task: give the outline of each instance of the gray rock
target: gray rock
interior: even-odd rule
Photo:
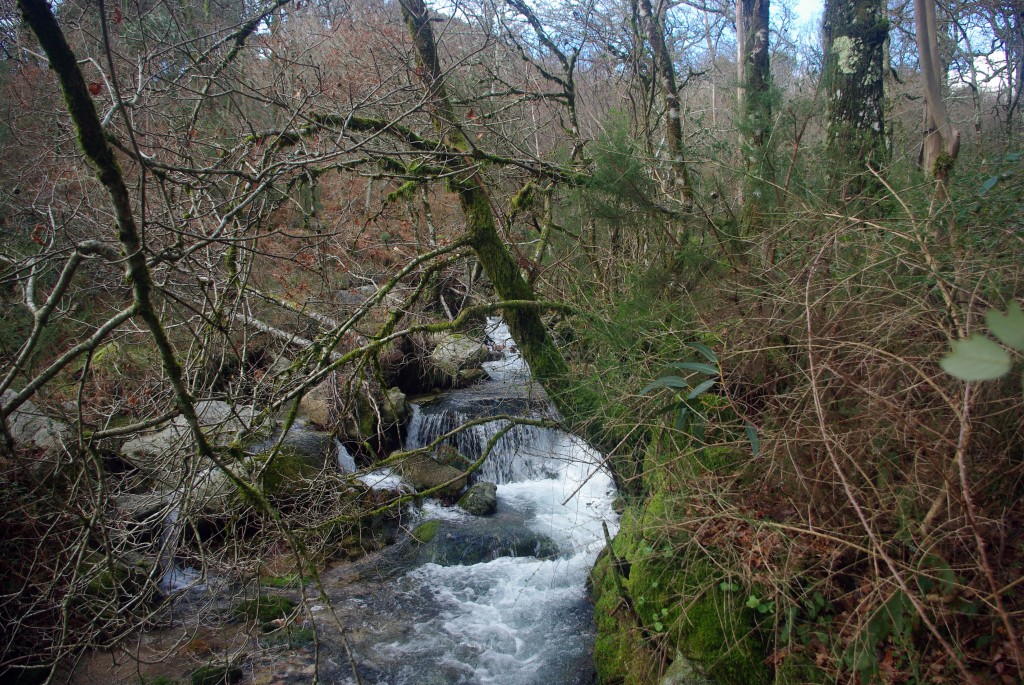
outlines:
[[[248,427],[253,417],[253,409],[250,405],[236,408],[222,401],[210,400],[197,402],[195,406],[200,425],[209,440],[218,445],[227,445],[236,438],[237,434]],[[123,445],[122,455],[129,458],[133,456],[153,457],[162,456],[168,452],[176,449],[183,444],[187,447],[191,445],[191,432],[184,417],[179,415],[161,430],[151,434],[137,436]]]
[[[384,401],[380,407],[381,415],[381,421],[384,426],[389,427],[404,422],[410,413],[410,409],[404,393],[398,387],[392,387],[386,391]]]
[[[367,297],[354,290],[342,290],[336,293],[335,298],[338,303],[344,307],[349,308],[355,308],[363,304],[366,298]]]
[[[189,498],[189,513],[204,516],[216,516],[226,514],[236,507],[240,500],[238,489],[227,474],[218,467],[211,467],[200,471],[192,481]],[[235,475],[247,480],[242,467],[238,465],[231,468]]]
[[[49,417],[43,414],[34,402],[27,400],[8,417],[8,425],[16,447],[28,449],[40,449],[49,452],[65,451],[74,446],[74,432],[66,423]],[[6,390],[0,398],[0,403],[6,404],[17,394],[12,390]]]
[[[123,444],[120,453],[122,458],[142,469],[144,473],[151,477],[157,476],[163,470],[161,464],[165,461],[170,460],[183,453],[187,450],[189,443],[185,432],[176,426],[170,426],[154,433],[138,435]]]
[[[153,479],[162,487],[173,490],[180,486],[185,460],[195,449],[191,432],[183,416],[178,416],[162,429],[152,433],[138,435],[124,443],[120,451],[121,457],[136,466],[148,477]],[[222,401],[202,401],[195,404],[200,426],[209,441],[214,445],[223,446],[230,444],[253,420],[253,408],[248,406],[236,408]]]
[[[427,455],[421,454],[413,454],[408,457],[396,467],[401,474],[403,481],[419,492],[434,488],[450,481],[455,481],[439,492],[440,496],[453,498],[459,494],[466,484],[466,477],[459,469],[439,463]]]
[[[704,675],[702,671],[692,662],[685,658],[681,653],[677,651],[676,657],[664,674],[658,685],[712,685],[712,681]]]
[[[411,553],[418,563],[435,563],[442,566],[471,565],[493,560],[500,557],[527,557],[550,558],[557,557],[559,550],[557,544],[545,535],[527,529],[518,524],[508,525],[495,519],[480,519],[473,522],[443,521],[430,521],[418,527],[414,533],[416,544]]]
[[[227,431],[236,432],[243,429],[247,424],[251,423],[253,416],[253,407],[247,406],[235,407],[225,402],[217,400],[207,400],[195,403],[195,408],[200,424],[204,428],[210,428],[220,431]],[[173,422],[182,427],[188,426],[184,418],[179,416]]]
[[[478,368],[474,369],[469,369],[458,372],[453,385],[458,388],[462,388],[467,387],[483,379],[486,375],[485,370]]]
[[[479,369],[488,356],[488,351],[485,345],[464,335],[451,333],[441,336],[431,354],[431,361],[435,367],[455,380],[459,377],[460,372]]]
[[[458,503],[461,508],[471,514],[479,516],[488,516],[494,514],[497,509],[497,503],[496,484],[482,481],[472,485],[460,499]]]
[[[143,521],[157,516],[162,521],[164,510],[167,505],[167,500],[165,496],[155,493],[141,494],[123,493],[114,498],[114,504],[118,511],[134,521]]]
[[[309,466],[319,469],[336,463],[336,455],[333,434],[313,429],[304,425],[295,424],[289,429],[282,442],[282,450],[286,450],[298,457]],[[275,446],[280,438],[280,430],[276,430],[267,440],[258,443],[247,449],[249,453],[257,454],[267,452]]]
[[[277,357],[267,369],[266,374],[276,381],[279,379],[288,375],[290,371],[293,360],[282,355]]]

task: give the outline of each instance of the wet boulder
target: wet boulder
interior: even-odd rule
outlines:
[[[471,486],[459,500],[458,505],[468,513],[478,516],[488,516],[494,514],[497,509],[497,486],[493,483],[482,481]]]
[[[490,518],[467,521],[428,521],[414,529],[412,554],[417,563],[433,563],[443,566],[471,565],[490,561],[502,557],[522,557],[555,558],[560,553],[557,544],[547,536],[523,527],[519,521]]]
[[[45,415],[34,402],[27,400],[8,417],[8,426],[16,447],[33,450],[42,450],[55,453],[67,450],[74,445],[74,433],[66,423]],[[7,404],[16,394],[13,390],[6,390],[0,399],[0,404]]]
[[[397,466],[397,470],[401,475],[403,481],[418,492],[422,492],[450,483],[437,493],[442,498],[454,499],[462,491],[466,484],[466,476],[458,468],[440,463],[426,454],[415,453],[402,460]]]
[[[252,454],[256,454],[270,451],[281,441],[281,449],[289,452],[308,465],[318,469],[336,465],[338,460],[336,446],[333,435],[325,431],[317,430],[303,423],[298,422],[291,426],[282,441],[280,429],[276,430],[268,439],[249,447],[246,451]]]
[[[446,379],[450,384],[459,387],[467,385],[483,376],[482,363],[487,360],[489,352],[484,344],[465,335],[452,333],[446,333],[439,337],[433,350],[430,355],[431,363]]]
[[[308,422],[336,435],[344,441],[359,443],[367,442],[377,446],[391,444],[397,441],[408,410],[404,394],[396,388],[385,390],[350,371],[334,373],[308,392],[300,402],[300,410]]]
[[[235,407],[222,401],[210,400],[197,402],[195,408],[200,426],[212,444],[221,446],[229,444],[243,431],[250,427],[254,414],[252,406]],[[152,458],[159,457],[182,446],[191,448],[191,432],[184,417],[179,415],[163,428],[155,432],[141,434],[126,442],[121,449],[121,455],[131,461],[133,457]]]

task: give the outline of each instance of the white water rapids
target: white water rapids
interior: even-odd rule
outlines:
[[[604,542],[603,521],[613,534],[618,521],[611,505],[615,493],[611,478],[600,466],[600,455],[578,438],[557,430],[519,425],[499,439],[478,477],[498,484],[499,513],[485,520],[434,504],[424,506],[420,520],[441,519],[445,524],[438,535],[460,535],[458,526],[518,526],[557,545],[558,554],[540,558],[532,556],[503,556],[470,565],[421,564],[382,586],[385,599],[369,591],[343,601],[337,610],[363,614],[362,628],[381,637],[371,648],[363,641],[354,648],[362,682],[383,685],[475,684],[528,685],[569,685],[592,681],[593,620],[585,589],[586,578]],[[503,353],[501,360],[485,363],[491,379],[468,390],[454,391],[435,407],[419,407],[409,425],[407,448],[419,447],[470,418],[500,414],[540,417],[554,414],[546,400],[528,392],[529,373],[503,323],[492,319],[488,332],[492,348]],[[477,458],[486,443],[506,423],[492,422],[470,428],[451,442],[468,458]],[[384,611],[399,625],[381,625],[376,618]]]

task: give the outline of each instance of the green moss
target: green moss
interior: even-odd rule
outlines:
[[[290,626],[284,630],[280,631],[266,637],[264,641],[268,646],[285,646],[291,649],[297,649],[312,644],[315,640],[315,631],[311,628],[295,628]]]
[[[231,615],[233,619],[255,621],[260,624],[265,624],[278,619],[284,618],[294,611],[296,603],[286,597],[275,595],[261,595],[254,598],[242,601],[234,605],[231,610]]]
[[[261,585],[274,588],[289,588],[297,586],[299,583],[298,575],[292,574],[280,576],[268,576],[261,579]]]
[[[293,496],[305,490],[305,484],[317,475],[317,470],[306,462],[301,455],[291,449],[283,448],[271,459],[269,454],[254,457],[254,468],[260,474],[263,491],[268,498],[272,500]]]
[[[629,609],[628,599],[620,595],[614,576],[615,571],[610,555],[604,553],[599,559],[591,576],[593,596],[595,600],[595,616],[598,632],[595,642],[594,659],[599,681],[602,685],[613,685],[652,682],[658,662],[655,657],[654,644],[647,640]]]
[[[533,206],[535,198],[535,187],[532,181],[526,183],[509,201],[510,210],[513,215],[521,213],[529,209]]]
[[[807,655],[802,654],[789,654],[776,669],[776,684],[781,685],[823,685],[831,681],[821,669],[816,666]]]
[[[659,489],[642,507],[628,507],[622,516],[620,531],[612,543],[617,557],[628,563],[629,575],[616,581],[611,555],[601,556],[591,577],[598,633],[595,649],[595,661],[602,683],[644,684],[657,682],[657,668],[662,650],[676,651],[700,665],[715,681],[728,685],[754,685],[771,682],[771,672],[764,664],[764,650],[755,631],[755,614],[745,607],[739,594],[723,592],[719,587],[721,571],[708,559],[677,556],[685,533],[664,524],[678,519],[684,496]],[[673,531],[674,538],[669,540],[667,531]],[[626,596],[619,596],[620,587]]]
[[[242,681],[243,675],[241,668],[230,664],[226,665],[212,665],[201,667],[191,673],[190,678],[192,685],[232,685]]]
[[[745,456],[740,450],[729,446],[714,446],[696,450],[693,455],[691,464],[699,470],[694,475],[706,472],[716,472],[734,468]]]
[[[427,543],[434,539],[438,531],[440,522],[435,520],[433,521],[428,521],[420,525],[412,531],[412,536],[418,543],[423,544]]]
[[[754,614],[741,603],[739,594],[722,592],[718,586],[718,573],[710,563],[691,564],[687,570],[688,580],[705,582],[702,593],[686,607],[677,630],[680,651],[689,658],[702,664],[710,676],[720,683],[740,685],[751,685],[771,682],[771,674],[763,663],[764,657],[763,649],[754,636]]]
[[[157,675],[150,678],[141,678],[142,685],[173,685],[176,681],[166,676],[161,675]]]

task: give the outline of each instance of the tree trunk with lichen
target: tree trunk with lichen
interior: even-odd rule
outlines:
[[[926,109],[924,138],[921,157],[921,166],[928,175],[943,183],[947,181],[960,148],[960,131],[950,122],[942,95],[942,83],[945,75],[939,58],[938,33],[934,0],[914,0],[916,37],[919,50],[919,59],[924,85]]]
[[[740,144],[743,157],[744,177],[742,188],[742,222],[744,231],[749,233],[762,223],[764,210],[774,192],[770,148],[772,121],[772,86],[769,55],[770,11],[770,0],[737,0],[738,61],[739,105],[741,116],[741,128]]]
[[[885,4],[880,0],[827,0],[825,7],[823,29],[824,64],[823,83],[827,99],[827,144],[831,194],[837,194],[844,201],[878,196],[883,188],[871,170],[881,171],[889,160],[884,117],[883,56],[889,28]]]
[[[634,5],[633,10],[638,16],[640,25],[645,28],[654,59],[654,68],[658,86],[665,103],[665,132],[673,185],[678,188],[682,201],[686,206],[692,203],[692,184],[688,166],[685,159],[685,146],[683,137],[681,107],[674,64],[665,37],[665,31],[661,16],[654,10],[650,0],[638,0]]]
[[[121,168],[104,130],[76,58],[48,3],[43,0],[18,0],[18,7],[26,24],[37,37],[57,78],[67,110],[76,129],[79,146],[108,195],[118,240],[121,246],[126,279],[132,290],[131,317],[140,319],[148,330],[160,357],[163,370],[171,386],[178,410],[189,428],[199,454],[215,463],[242,492],[266,511],[270,511],[269,505],[261,493],[231,470],[224,458],[216,452],[201,427],[195,404],[189,393],[181,363],[161,321],[155,297],[155,286],[143,249],[141,226],[136,221],[128,188]],[[8,412],[17,407],[11,402]]]
[[[468,158],[453,162],[448,182],[450,190],[456,193],[466,222],[466,236],[481,265],[493,284],[501,300],[524,302],[536,300],[533,290],[523,277],[517,263],[498,233],[490,198],[485,183],[472,161]],[[511,333],[534,376],[545,388],[560,411],[569,420],[585,409],[569,399],[568,368],[542,320],[538,307],[518,306],[504,309],[504,317]],[[445,88],[428,11],[423,0],[401,0],[402,13],[415,48],[419,72],[427,94],[427,105],[441,140],[453,150],[468,151],[466,139],[456,121],[453,108]]]

